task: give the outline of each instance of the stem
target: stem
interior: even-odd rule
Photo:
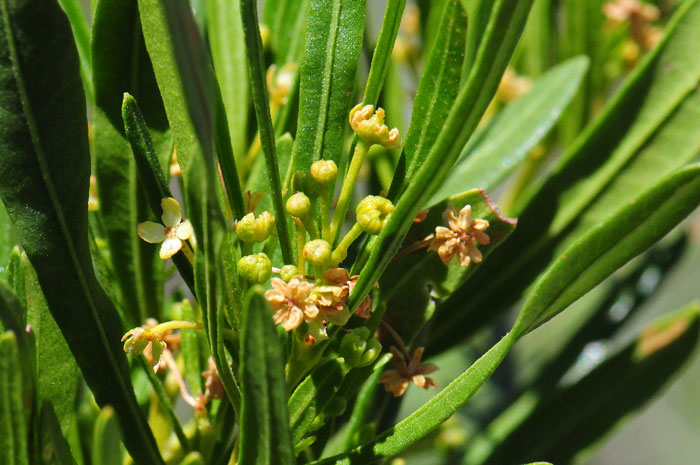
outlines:
[[[171,330],[186,329],[203,330],[203,323],[180,320],[172,320],[160,324],[150,329],[150,333],[157,335],[159,338],[164,333]],[[237,342],[238,340],[234,331],[230,329],[224,328],[223,330],[223,334],[226,339],[232,342]]]
[[[336,248],[332,253],[332,259],[333,263],[337,265],[341,262],[346,258],[348,249],[351,244],[361,235],[363,231],[359,224],[355,223],[353,226],[343,238]]]
[[[318,231],[316,225],[310,215],[307,215],[306,217],[302,219],[302,222],[312,240],[318,239],[319,237]]]
[[[324,240],[332,244],[334,238],[332,237],[331,230],[331,214],[332,194],[327,193],[328,189],[324,186],[321,193],[320,197],[321,219],[322,228],[321,237]]]
[[[353,194],[356,180],[363,162],[370,147],[368,144],[361,140],[359,140],[355,148],[353,156],[348,170],[346,174],[333,218],[331,233],[332,238],[337,238],[345,217],[350,200]]]
[[[300,274],[305,274],[305,263],[303,253],[303,251],[306,239],[306,232],[302,222],[299,218],[294,218],[296,228],[297,244],[297,267]]]

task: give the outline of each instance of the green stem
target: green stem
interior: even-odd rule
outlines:
[[[322,189],[320,197],[321,219],[322,230],[321,233],[321,238],[330,243],[334,240],[331,233],[331,215],[332,193],[329,194],[328,189],[325,185]]]
[[[310,215],[309,215],[302,219],[303,224],[311,239],[314,240],[319,238],[318,230],[314,221],[311,217]]]
[[[359,223],[355,223],[353,226],[343,238],[336,248],[332,253],[332,262],[336,265],[343,261],[346,257],[349,246],[361,235],[363,231]]]
[[[297,267],[300,274],[305,274],[305,263],[303,253],[304,246],[306,241],[306,231],[300,219],[294,218],[296,228],[297,246]]]
[[[333,218],[331,233],[332,238],[337,238],[342,227],[350,200],[352,197],[356,180],[363,162],[370,147],[366,142],[359,140],[355,148],[353,156],[348,170],[346,174]]]
[[[172,320],[160,324],[150,329],[149,333],[155,333],[160,337],[167,331],[184,329],[203,330],[203,323],[180,320]],[[233,330],[224,328],[223,332],[224,338],[232,342],[237,342],[238,338]]]

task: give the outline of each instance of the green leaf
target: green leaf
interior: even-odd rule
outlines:
[[[588,58],[578,57],[558,65],[536,80],[531,90],[524,96],[504,108],[486,128],[478,133],[463,150],[453,170],[426,205],[432,205],[447,197],[461,192],[466,188],[478,187],[489,190],[495,187],[517,168],[527,155],[547,134],[559,118],[575,94],[588,69]]]
[[[91,458],[94,465],[122,465],[123,461],[123,455],[121,446],[118,439],[120,433],[114,410],[110,406],[106,406],[100,412],[95,421],[92,436]]]
[[[8,286],[13,290],[23,308],[26,307],[26,290],[24,284],[24,275],[21,269],[21,257],[23,253],[21,251],[19,246],[15,246],[11,251],[8,265],[5,273]],[[21,326],[25,326],[26,322],[26,312],[20,311],[17,315],[18,321],[22,322]]]
[[[287,408],[287,398],[283,364],[283,356],[276,329],[271,317],[271,312],[259,288],[254,288],[248,294],[244,311],[241,345],[241,376],[242,406],[240,424],[240,450],[239,463],[243,465],[258,464],[262,465],[273,463],[283,465],[289,465],[295,463],[291,432],[289,428],[289,414]]]
[[[75,404],[78,392],[79,371],[75,360],[59,328],[51,314],[41,289],[35,272],[25,255],[22,262],[27,301],[27,322],[31,325],[35,340],[36,350],[36,364],[37,396],[39,405],[45,400],[51,401],[53,411],[57,417],[62,431],[67,434],[71,427],[75,417]]]
[[[0,335],[0,463],[18,465],[29,465],[27,440],[28,436],[27,425],[25,421],[22,387],[22,377],[16,337],[13,332],[6,332]]]
[[[700,337],[700,304],[694,303],[679,311],[665,316],[643,329],[634,340],[574,384],[564,386],[541,401],[524,422],[505,439],[488,459],[479,463],[511,463],[537,457],[547,457],[554,463],[573,463],[576,457],[591,452],[608,433],[660,392],[693,356]]]
[[[407,232],[420,208],[449,173],[460,152],[476,127],[493,96],[521,33],[533,0],[496,0],[492,17],[474,66],[466,84],[460,91],[437,139],[431,149],[430,153],[400,198],[388,222],[379,236],[361,273],[349,301],[350,307],[354,309],[359,305],[399,249]]]
[[[361,49],[363,36],[366,1],[360,0],[312,0],[307,24],[305,54],[300,71],[300,104],[294,148],[292,154],[292,172],[309,169],[313,162],[320,159],[334,160],[338,164],[343,144],[343,136],[347,127],[348,115],[351,107],[357,64]]]
[[[288,403],[290,428],[291,428],[293,444],[298,445],[309,430],[313,421],[324,409],[329,403],[342,383],[346,373],[346,365],[338,359],[332,359],[319,366],[297,386]]]
[[[383,86],[391,64],[391,57],[395,41],[398,34],[401,23],[402,16],[406,5],[406,0],[388,0],[378,39],[373,54],[363,100],[363,104],[367,104],[376,106]]]
[[[78,58],[69,24],[57,5],[33,0],[3,0],[0,4],[0,94],[4,103],[0,115],[0,150],[4,154],[0,161],[0,193],[25,250],[35,270],[50,310],[68,343],[98,403],[113,405],[122,422],[125,443],[135,460],[159,464],[162,460],[150,431],[137,405],[130,380],[127,362],[119,342],[122,331],[118,314],[95,279],[89,252],[87,206],[90,165],[84,95],[78,73]]]
[[[169,166],[172,147],[166,116],[140,30],[136,0],[118,2],[100,0],[96,3],[93,23],[92,44],[93,77],[95,97],[92,134],[99,201],[99,212],[109,245],[112,267],[119,286],[122,307],[129,318],[130,326],[141,325],[147,317],[160,317],[163,291],[163,262],[158,257],[158,247],[141,240],[136,233],[137,224],[142,221],[160,219],[160,215],[150,213],[143,189],[138,180],[136,163],[125,135],[121,111],[123,95],[126,90],[140,99],[149,130],[154,140],[160,166]]]
[[[50,400],[46,399],[42,402],[40,422],[41,438],[41,463],[47,465],[76,465],[75,459],[71,453],[70,447],[66,439],[62,433],[62,428]]]
[[[4,271],[5,279],[7,279],[8,268],[4,266],[9,262],[11,253],[17,242],[11,223],[10,219],[3,204],[0,201],[0,271]]]
[[[444,223],[443,214],[450,205],[458,211],[467,205],[471,205],[471,219],[486,219],[490,225],[485,232],[489,237],[490,241],[488,245],[477,245],[485,260],[515,229],[517,221],[503,216],[498,208],[482,189],[475,189],[449,198],[431,208],[425,220],[413,224],[406,237],[404,251],[410,251],[413,245],[418,244],[424,246],[408,253],[400,251],[381,277],[380,284],[381,300],[387,303],[387,316],[392,322],[392,326],[406,342],[410,343],[423,326],[431,317],[435,306],[434,301],[448,296],[476,271],[482,265],[472,262],[466,268],[460,265],[458,257],[455,257],[449,266],[444,265],[437,253],[426,249],[425,238],[435,233],[436,227],[441,226],[450,227]]]
[[[320,465],[333,464],[340,465],[369,464],[397,454],[438,427],[468,401],[500,364],[516,340],[513,333],[509,333],[464,372],[433,398],[406,418],[378,436],[376,440],[361,446],[341,455],[313,462],[309,465]]]
[[[207,32],[214,68],[221,90],[222,98],[226,111],[229,131],[233,153],[236,155],[236,162],[239,166],[244,160],[247,152],[248,120],[250,100],[247,64],[240,10],[240,0],[207,0],[208,25]]]
[[[700,99],[696,87],[700,74],[694,47],[700,47],[695,33],[700,27],[700,3],[694,0],[684,4],[666,30],[666,35],[660,45],[628,80],[599,118],[590,125],[541,185],[521,195],[509,213],[519,215],[519,227],[506,244],[498,250],[473,278],[438,308],[427,352],[442,350],[465,337],[464,322],[469,321],[466,334],[483,326],[484,322],[497,315],[520,298],[527,287],[532,284],[551,261],[589,229],[613,213],[647,188],[694,158],[700,143],[700,127],[691,123],[700,110]],[[480,311],[486,305],[493,310],[489,312]]]
[[[67,16],[69,20],[73,33],[80,61],[80,73],[87,97],[92,100],[94,96],[92,77],[92,67],[90,49],[90,32],[79,0],[58,0],[59,4]]]
[[[265,76],[265,67],[257,14],[257,3],[252,0],[241,0],[241,13],[252,88],[253,100],[258,127],[262,150],[265,157],[269,187],[268,191],[271,196],[275,216],[278,220],[276,226],[283,257],[285,263],[292,263],[293,258],[290,239],[286,221],[282,221],[286,214],[283,203],[280,177],[274,137],[274,131],[271,118]]]
[[[284,0],[271,0],[264,2],[263,19],[263,24],[269,28],[270,38],[270,48],[274,56],[275,63],[279,66],[289,63],[298,63],[298,58],[303,51],[304,39],[304,30],[309,8],[309,0],[298,0],[291,2]]]
[[[563,310],[631,259],[651,246],[693,211],[700,202],[700,165],[693,165],[679,171],[664,179],[614,214],[606,221],[591,230],[570,247],[551,265],[532,290],[513,329],[518,336],[525,334]]]
[[[436,38],[418,88],[413,106],[412,118],[406,140],[402,159],[396,172],[389,193],[389,198],[396,199],[411,182],[418,170],[425,162],[443,127],[457,96],[462,72],[462,64],[464,60],[467,26],[467,16],[460,0],[449,0],[445,4]]]
[[[136,101],[130,94],[125,93],[123,97],[122,112],[126,137],[130,143],[138,172],[138,177],[153,215],[159,218],[162,214],[161,200],[165,197],[173,197],[168,184],[168,179],[163,171],[161,163],[158,158],[149,130]],[[182,251],[172,257],[172,261],[176,266],[181,276],[190,289],[194,294],[194,278],[192,265]]]

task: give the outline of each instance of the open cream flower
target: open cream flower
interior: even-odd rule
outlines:
[[[323,276],[325,281],[331,285],[336,286],[340,289],[338,297],[342,297],[344,303],[347,299],[347,298],[352,292],[359,277],[358,275],[350,277],[348,271],[342,268],[330,268],[324,272]],[[371,306],[371,299],[368,294],[353,314],[363,318],[369,318]],[[375,282],[375,287],[379,287],[378,286]]]
[[[407,362],[407,357],[399,351],[396,347],[392,346],[390,350],[393,356],[391,361],[396,369],[388,370],[381,375],[379,382],[383,384],[386,391],[391,392],[397,397],[402,396],[411,381],[417,386],[424,389],[428,389],[436,386],[435,382],[430,378],[424,375],[437,371],[438,367],[434,364],[430,363],[421,365],[421,359],[424,351],[424,347],[420,347],[415,350],[411,359]]]
[[[448,265],[457,254],[462,267],[467,267],[472,260],[476,263],[482,262],[482,255],[475,243],[487,245],[490,241],[489,236],[482,232],[490,226],[488,221],[481,219],[471,220],[471,206],[467,205],[458,212],[455,207],[451,206],[443,213],[443,220],[450,228],[438,226],[428,250],[437,250],[440,257],[444,264]]]
[[[299,327],[304,319],[311,320],[315,318],[319,315],[319,309],[309,298],[314,288],[313,284],[305,281],[301,275],[293,278],[287,283],[279,278],[271,278],[271,284],[273,288],[265,292],[265,297],[274,311],[273,318],[275,324],[281,324],[286,331],[290,331]]]
[[[148,221],[138,224],[138,235],[147,242],[152,243],[162,243],[160,251],[160,258],[165,259],[169,258],[175,254],[181,249],[183,245],[182,241],[194,238],[192,224],[181,216],[181,207],[178,201],[173,198],[167,197],[162,199],[161,204],[163,213],[161,217],[164,225]]]

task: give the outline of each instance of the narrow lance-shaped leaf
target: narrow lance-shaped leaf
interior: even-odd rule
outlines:
[[[37,275],[48,305],[99,404],[113,404],[122,424],[125,444],[136,461],[163,463],[151,433],[134,397],[125,356],[119,342],[122,330],[117,312],[96,281],[90,258],[87,234],[87,207],[90,164],[84,96],[78,73],[78,59],[69,24],[57,4],[39,4],[34,0],[3,0],[0,4],[0,93],[4,102],[0,117],[0,150],[4,154],[0,161],[0,194]]]
[[[257,16],[257,3],[252,0],[241,0],[241,14],[248,59],[250,79],[252,90],[253,100],[260,138],[267,168],[267,176],[269,183],[269,190],[276,219],[276,226],[282,252],[285,263],[291,263],[293,259],[292,255],[291,244],[286,221],[282,220],[286,214],[283,203],[280,177],[274,137],[274,131],[271,118],[265,76],[265,69],[263,53]]]
[[[252,289],[247,296],[243,321],[241,345],[241,372],[242,406],[240,424],[240,449],[239,464],[244,465],[263,465],[273,463],[281,465],[290,465],[295,463],[287,406],[286,383],[284,377],[282,349],[271,316],[271,311],[259,289]]]
[[[310,465],[366,465],[397,454],[438,427],[468,401],[471,397],[483,384],[499,365],[515,342],[514,333],[510,332],[504,337],[470,367],[433,398],[406,418],[385,432],[381,434],[373,441],[344,454],[311,463]]]
[[[445,3],[436,39],[420,82],[414,103],[412,116],[401,160],[394,176],[388,196],[393,200],[397,199],[401,193],[413,179],[418,169],[425,161],[440,133],[457,96],[464,58],[467,27],[467,16],[460,0],[450,0]],[[477,186],[466,186],[465,190]]]
[[[453,170],[427,204],[429,206],[449,196],[458,194],[466,189],[478,187],[489,190],[495,187],[517,168],[521,162],[547,134],[559,118],[575,94],[588,68],[588,58],[578,57],[558,65],[536,80],[532,88],[527,94],[505,107],[485,129],[476,134],[463,150]]]
[[[693,165],[680,170],[658,183],[577,241],[553,263],[532,290],[514,327],[513,331],[519,335],[525,334],[563,310],[631,259],[653,245],[695,209],[700,202],[700,165]]]
[[[79,373],[77,364],[66,342],[49,310],[47,303],[42,292],[35,272],[25,254],[22,261],[27,300],[27,314],[28,324],[31,325],[36,343],[36,367],[37,393],[38,402],[41,406],[44,399],[51,401],[54,414],[58,419],[62,431],[66,434],[72,426],[75,416],[75,404],[78,392]]]
[[[119,434],[119,427],[115,417],[114,411],[110,406],[106,406],[101,410],[94,423],[92,438],[91,457],[93,465],[121,465],[123,462],[123,457],[122,449],[118,440]]]
[[[493,464],[506,463],[539,457],[546,457],[556,463],[572,463],[579,453],[588,453],[613,429],[658,394],[692,357],[700,338],[700,304],[694,303],[677,312],[664,316],[643,329],[634,340],[573,385],[562,387],[542,401],[527,419],[510,435],[503,441],[493,455],[483,463]]]
[[[90,49],[90,32],[79,1],[77,0],[58,0],[61,7],[68,17],[73,33],[80,60],[80,72],[85,91],[88,98],[92,100],[94,97],[94,92],[92,78],[92,67]]]
[[[0,335],[0,462],[15,465],[29,465],[27,440],[28,436],[27,423],[24,417],[24,409],[22,391],[22,375],[18,353],[17,340],[13,332],[8,331]]]
[[[121,111],[123,95],[127,91],[139,99],[146,124],[153,139],[158,165],[169,167],[173,142],[168,133],[168,123],[141,33],[136,0],[117,2],[101,0],[96,3],[93,23],[92,44],[93,77],[95,97],[92,133],[100,216],[109,246],[111,263],[121,296],[121,305],[133,326],[142,324],[146,317],[160,317],[163,288],[163,262],[157,256],[158,248],[141,240],[136,233],[138,222],[160,218],[160,212],[151,213],[137,174],[137,167],[125,134]]]
[[[40,417],[41,445],[41,451],[42,463],[48,465],[75,465],[76,461],[71,452],[68,442],[64,436],[57,416],[50,400],[47,399],[42,402]]]
[[[533,0],[498,0],[494,6],[494,13],[467,84],[461,89],[438,137],[425,161],[401,196],[394,211],[380,234],[362,271],[348,304],[354,309],[358,306],[399,249],[405,235],[421,205],[425,203],[436,188],[446,177],[468,139],[474,131],[493,96],[521,33]]]

